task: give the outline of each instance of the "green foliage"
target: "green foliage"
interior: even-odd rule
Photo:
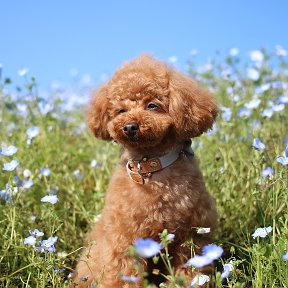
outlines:
[[[7,78],[0,85],[0,143],[2,147],[12,145],[18,148],[17,153],[11,156],[0,155],[0,188],[2,192],[0,202],[0,287],[62,287],[69,282],[68,276],[74,267],[80,252],[85,235],[102,209],[107,185],[114,166],[118,161],[118,146],[95,139],[85,128],[83,112],[78,109],[71,111],[62,111],[63,103],[56,95],[50,95],[49,104],[53,105],[49,111],[43,112],[41,108],[48,101],[39,97],[35,78],[25,84],[14,93],[10,92],[11,79]],[[288,110],[287,103],[282,111],[274,112],[270,118],[262,116],[263,111],[274,105],[279,104],[279,96],[288,94],[287,64],[282,58],[278,59],[265,51],[265,57],[261,66],[249,63],[243,66],[238,57],[229,57],[225,60],[213,62],[213,69],[203,73],[193,72],[192,76],[199,80],[204,85],[213,89],[219,105],[231,109],[231,119],[223,120],[225,109],[220,111],[217,124],[212,132],[194,140],[193,147],[201,165],[207,187],[215,199],[219,215],[219,228],[213,236],[217,244],[223,246],[225,252],[221,260],[216,263],[216,270],[210,281],[214,287],[288,287],[288,274],[287,263],[281,258],[287,250],[288,224],[287,166],[282,165],[275,160],[282,155],[286,145],[283,141],[287,136]],[[56,252],[38,251],[30,245],[24,245],[24,239],[30,236],[29,230],[37,229],[44,232],[44,236],[38,237],[36,247],[40,247],[40,241],[53,236],[58,236],[55,246]],[[246,118],[239,116],[239,110],[256,95],[261,100],[258,108],[250,109],[251,115]],[[25,180],[23,173],[26,168],[32,173],[26,180],[30,179],[34,183],[31,188],[16,187],[15,176]],[[181,280],[175,276],[169,261],[169,252],[165,249],[163,256],[170,274],[167,278],[181,287]],[[259,227],[272,226],[272,232],[265,238],[254,238],[250,235]],[[223,281],[220,276],[224,264],[232,261],[234,268],[228,278]],[[2,171],[3,164],[14,159],[19,161],[19,166],[13,171]],[[245,70],[249,66],[259,71],[259,79],[253,80],[246,77]],[[253,138],[259,138],[267,146],[262,152],[252,148]],[[39,127],[39,134],[28,143],[27,129],[33,126]],[[54,204],[40,202],[45,195],[56,194],[60,201]],[[261,171],[270,165],[276,174],[266,178],[261,177]],[[42,175],[38,170],[46,166],[52,171],[49,176]],[[90,167],[91,160],[96,160],[98,166]],[[4,194],[4,190],[9,192],[10,201]],[[230,73],[223,75],[223,71],[228,69]],[[161,240],[168,245],[163,234]],[[262,85],[270,84],[268,90]]]

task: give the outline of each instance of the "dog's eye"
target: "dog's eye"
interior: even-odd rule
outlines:
[[[157,105],[153,103],[149,103],[147,106],[147,109],[150,110],[155,110],[159,107]]]
[[[118,109],[118,114],[121,114],[126,112],[128,110],[124,109],[120,109],[119,111]]]

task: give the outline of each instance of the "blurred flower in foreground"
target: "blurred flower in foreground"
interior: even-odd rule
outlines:
[[[230,56],[237,56],[239,54],[239,50],[236,48],[231,48],[229,52]]]
[[[228,277],[230,273],[234,268],[232,264],[230,263],[226,264],[224,264],[223,267],[223,272],[221,274],[221,278],[224,279]]]
[[[26,178],[28,178],[32,176],[32,174],[30,170],[29,169],[25,169],[23,172],[23,176]]]
[[[96,168],[98,164],[96,160],[92,160],[90,164],[90,165],[92,168]]]
[[[11,145],[10,146],[4,147],[2,147],[2,152],[1,150],[0,154],[7,156],[11,156],[14,155],[17,151],[18,150],[15,146]]]
[[[228,121],[230,120],[232,116],[232,112],[231,108],[225,107],[221,107],[222,112],[223,110],[222,114],[222,118],[224,121]]]
[[[18,70],[18,75],[21,77],[23,77],[27,75],[29,71],[27,68],[22,68]]]
[[[253,239],[255,239],[257,237],[265,238],[272,230],[272,227],[270,226],[267,227],[259,228],[258,227],[252,235]]]
[[[269,176],[269,178],[273,176],[274,174],[274,173],[273,169],[269,166],[267,167],[261,171],[261,174],[263,178],[268,178]]]
[[[12,160],[11,162],[5,163],[4,162],[3,169],[1,170],[8,171],[12,171],[16,169],[16,168],[19,164],[20,163],[16,160]]]
[[[263,144],[259,138],[254,138],[253,143],[253,145],[252,145],[255,149],[260,151],[264,150],[266,146],[265,146],[264,142]]]
[[[288,250],[282,257],[283,260],[288,261]]]
[[[200,284],[200,286],[205,284],[206,283],[210,281],[210,280],[209,276],[202,274],[197,274],[193,279],[191,282],[190,287],[191,288],[195,288],[199,286]]]
[[[140,278],[135,276],[126,276],[124,275],[119,278],[122,280],[122,281],[134,283],[139,282]]]
[[[223,253],[223,248],[214,244],[209,244],[211,245],[204,246],[203,249],[203,254],[202,256],[196,255],[187,261],[186,265],[191,266],[198,268],[201,268],[212,263],[215,260],[219,258],[220,258]]]
[[[280,57],[284,57],[288,55],[288,53],[282,46],[278,45],[274,48],[276,48],[276,55]]]
[[[281,156],[277,157],[276,161],[279,163],[280,163],[285,166],[288,165],[288,145],[287,145],[283,154],[283,156]]]
[[[246,70],[247,78],[253,81],[255,81],[259,80],[260,76],[260,72],[257,70],[253,68],[249,68]]]
[[[83,179],[83,175],[80,171],[79,169],[78,169],[74,171],[73,174],[79,182],[80,181]]]
[[[264,55],[261,51],[257,50],[253,50],[255,51],[251,51],[249,54],[252,61],[257,62],[262,62],[264,59]]]
[[[137,239],[134,245],[134,246],[136,250],[137,254],[144,258],[149,258],[154,256],[158,254],[162,248],[162,245],[159,243],[150,238],[146,238],[148,239]]]
[[[248,109],[254,109],[258,108],[259,104],[260,106],[261,100],[256,98],[254,99],[253,99],[243,105]]]
[[[48,202],[54,205],[54,204],[58,202],[59,200],[57,196],[58,195],[48,195],[44,196],[42,199],[41,197],[41,202]]]

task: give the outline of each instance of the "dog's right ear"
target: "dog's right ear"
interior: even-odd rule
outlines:
[[[109,117],[108,108],[109,102],[107,96],[107,89],[105,84],[104,86],[100,87],[100,89],[95,91],[92,95],[91,99],[86,112],[86,119],[88,126],[95,136],[104,140],[112,140],[107,129],[107,125],[109,121]]]

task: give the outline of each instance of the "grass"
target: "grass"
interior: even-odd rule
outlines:
[[[85,235],[102,209],[109,176],[118,160],[119,148],[113,144],[94,139],[85,127],[83,113],[77,109],[70,111],[62,111],[61,101],[54,94],[47,101],[38,96],[36,80],[26,77],[23,86],[14,93],[9,79],[1,79],[0,96],[0,143],[2,147],[12,145],[18,148],[17,153],[11,156],[0,155],[0,188],[2,197],[0,203],[0,287],[64,287],[79,255]],[[288,188],[287,167],[277,162],[276,158],[282,155],[287,143],[288,104],[284,104],[284,108],[274,106],[280,104],[279,96],[288,94],[287,62],[271,53],[263,51],[264,59],[261,66],[249,61],[245,63],[237,56],[213,60],[212,70],[196,72],[194,63],[190,63],[191,75],[204,85],[214,90],[219,105],[230,109],[221,109],[217,123],[213,131],[193,140],[193,147],[197,156],[200,160],[207,187],[215,199],[220,218],[219,227],[214,236],[214,242],[223,247],[225,252],[222,257],[216,264],[217,270],[210,280],[212,287],[288,287],[288,273],[287,262],[281,259],[288,249]],[[29,245],[24,245],[24,239],[30,236],[29,231],[36,228],[44,232],[44,236],[38,238],[36,246],[40,246],[39,241],[52,236],[58,236],[55,246],[56,252],[36,251]],[[258,108],[246,110],[252,114],[245,118],[238,115],[240,110],[257,94],[260,101]],[[22,180],[27,168],[32,174],[27,178],[33,181],[32,187],[28,189],[17,187],[16,175]],[[273,231],[264,238],[253,238],[251,234],[258,228],[271,226]],[[222,281],[219,276],[222,271],[222,265],[232,261],[234,268],[228,278]],[[34,126],[39,127],[39,135],[33,138],[31,145],[27,144],[27,129]],[[13,171],[2,171],[3,164],[14,159],[19,161],[19,166]],[[56,194],[59,200],[56,204],[44,203],[40,200],[47,194],[51,195]],[[261,151],[252,148],[253,138],[259,138],[267,147]],[[252,80],[246,75],[246,67],[253,67],[259,74],[259,78]],[[275,174],[267,178],[261,177],[261,171],[268,166],[272,167]],[[271,117],[263,117],[262,112],[273,106],[275,111]],[[48,167],[52,173],[48,176],[42,175],[39,170],[44,167]],[[53,104],[45,113],[39,108],[48,102]],[[91,167],[91,160],[96,160],[97,166]],[[228,120],[225,111],[232,114]],[[13,188],[7,189],[6,184]]]

